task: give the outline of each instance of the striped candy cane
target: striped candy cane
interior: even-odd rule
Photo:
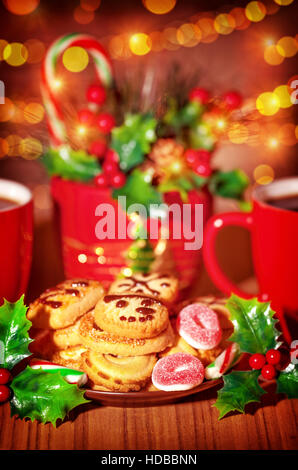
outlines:
[[[64,36],[55,41],[49,48],[43,62],[42,69],[42,81],[41,90],[44,104],[47,115],[47,122],[53,145],[58,146],[63,144],[67,144],[67,137],[66,128],[61,106],[56,96],[55,84],[56,78],[56,70],[58,58],[67,48],[76,46],[81,47],[88,51],[93,58],[97,77],[99,78],[102,84],[108,88],[113,86],[113,73],[111,61],[108,55],[97,39],[90,36],[77,33],[73,33]]]
[[[83,372],[65,367],[58,364],[53,363],[43,360],[36,359],[32,359],[29,364],[32,369],[41,369],[47,372],[52,373],[60,372],[66,381],[71,384],[77,384],[79,387],[86,384],[88,379],[87,375]]]

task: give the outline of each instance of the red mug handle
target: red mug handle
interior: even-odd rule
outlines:
[[[215,243],[218,232],[223,228],[229,226],[239,226],[251,231],[253,224],[253,217],[251,213],[239,212],[231,212],[213,216],[207,223],[204,233],[203,254],[204,263],[211,278],[216,286],[227,295],[235,294],[242,298],[249,299],[256,296],[245,292],[238,288],[222,271],[218,263],[215,251]],[[284,337],[289,345],[291,342],[291,337],[284,316],[282,309],[275,308],[277,316],[280,322]],[[257,296],[260,301],[268,301],[268,297],[259,293]]]
[[[211,278],[216,286],[227,295],[234,293],[239,296],[247,299],[253,296],[238,288],[224,273],[219,266],[215,251],[215,244],[217,235],[222,228],[229,226],[240,226],[251,231],[253,222],[253,218],[250,213],[240,212],[228,212],[230,213],[219,214],[212,217],[207,224],[204,232],[203,255],[204,263]]]

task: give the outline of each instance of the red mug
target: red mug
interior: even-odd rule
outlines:
[[[21,184],[8,180],[0,179],[0,199],[5,199],[13,202],[14,204],[6,207],[0,208],[0,304],[2,304],[4,299],[14,302],[25,292],[28,282],[31,265],[32,251],[33,227],[33,210],[32,195],[29,189]]]
[[[278,179],[269,185],[256,187],[252,195],[253,208],[251,213],[234,212],[219,214],[212,217],[208,222],[204,233],[203,256],[206,268],[215,285],[227,295],[233,293],[245,298],[251,298],[252,296],[241,290],[224,274],[218,263],[215,252],[215,243],[218,232],[223,228],[231,225],[244,227],[250,231],[254,266],[260,290],[258,296],[260,301],[270,301],[280,320],[283,324],[283,312],[297,319],[298,305],[298,212],[288,210],[273,206],[266,202],[292,196],[298,198],[298,177]]]

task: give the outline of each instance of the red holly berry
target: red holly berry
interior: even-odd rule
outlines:
[[[99,114],[96,121],[98,127],[102,133],[107,134],[111,132],[111,131],[115,125],[115,119],[113,115],[109,113],[103,113]]]
[[[113,162],[117,164],[119,163],[119,157],[118,153],[113,150],[114,149],[109,149],[106,153],[105,157],[105,161],[112,162]]]
[[[7,401],[10,397],[11,393],[10,388],[5,385],[0,385],[0,403],[3,403]]]
[[[195,168],[194,166],[194,170],[199,176],[204,177],[208,177],[211,175],[212,171],[212,170],[210,167],[210,165],[204,162],[200,162],[200,160],[198,164]]]
[[[281,355],[280,351],[274,349],[270,349],[266,354],[266,359],[268,363],[268,364],[275,365],[279,364],[281,360]]]
[[[105,141],[101,140],[96,140],[91,143],[88,150],[89,154],[97,156],[99,158],[103,158],[106,152],[107,146]]]
[[[11,380],[11,376],[10,371],[4,368],[0,368],[0,385],[4,385],[10,382]]]
[[[94,117],[94,113],[88,109],[83,109],[79,111],[78,112],[78,120],[81,122],[79,123],[90,125],[93,123]]]
[[[221,98],[224,105],[227,110],[233,110],[241,106],[243,100],[241,94],[235,91],[229,91],[222,95],[222,98]]]
[[[206,104],[210,99],[210,95],[209,91],[204,88],[198,87],[196,87],[192,89],[189,94],[189,101],[195,101],[201,104]]]
[[[117,172],[112,175],[111,174],[110,181],[112,186],[117,189],[122,187],[124,186],[126,182],[126,178],[125,174],[120,171]]]
[[[272,380],[276,375],[276,371],[273,365],[269,364],[265,364],[267,365],[264,365],[261,371],[261,374],[264,379],[268,380]]]
[[[185,153],[185,158],[189,166],[193,167],[197,165],[199,161],[198,151],[194,149],[187,149]]]
[[[98,174],[94,179],[94,182],[96,186],[100,188],[104,188],[108,187],[109,182],[109,178],[108,177],[105,173],[100,173],[102,174]]]
[[[103,169],[104,173],[105,173],[109,176],[111,176],[118,172],[119,170],[118,164],[112,161],[105,161],[103,165]]]
[[[265,356],[259,353],[254,353],[249,359],[249,364],[251,368],[257,370],[262,369],[266,362],[266,360]]]
[[[91,85],[87,90],[86,97],[88,102],[95,103],[99,105],[101,105],[105,102],[106,98],[106,91],[104,87],[100,85]]]

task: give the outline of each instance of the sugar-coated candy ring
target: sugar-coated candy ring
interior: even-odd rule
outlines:
[[[217,314],[210,308],[205,305],[199,303],[195,303],[183,308],[179,314],[177,321],[177,328],[179,333],[189,345],[197,349],[207,350],[215,348],[220,343],[222,336],[222,332]]]
[[[204,376],[204,367],[200,360],[190,354],[180,352],[167,356],[166,356],[159,360],[154,367],[152,375],[152,381],[154,386],[160,390],[167,391],[179,391],[188,390],[195,387],[203,382]]]

